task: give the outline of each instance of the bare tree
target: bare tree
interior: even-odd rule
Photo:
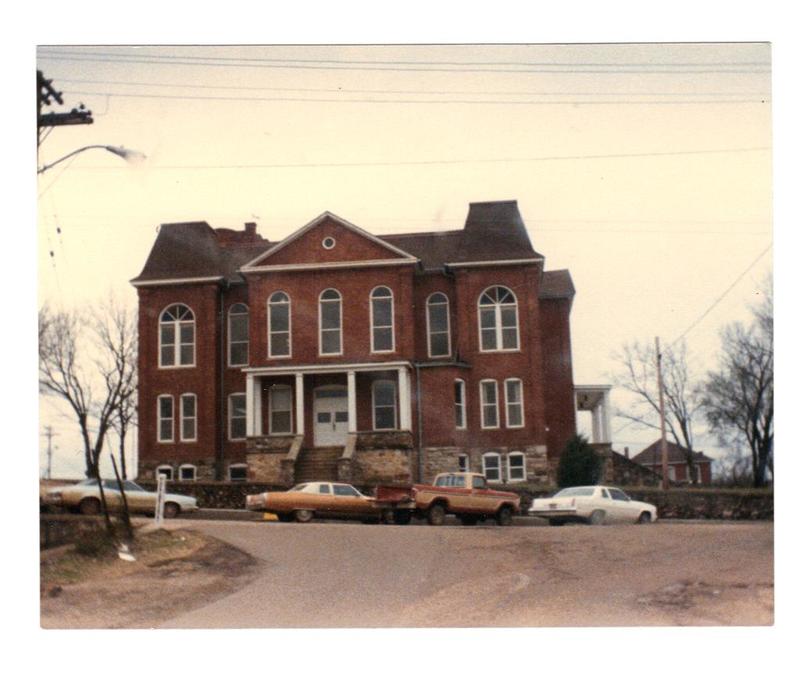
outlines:
[[[76,417],[83,443],[87,477],[99,477],[99,461],[112,419],[135,377],[135,326],[132,321],[132,314],[110,299],[87,314],[70,311],[54,311],[46,306],[39,311],[39,384],[42,392],[65,400]]]
[[[686,461],[692,482],[697,481],[694,463],[694,447],[693,424],[701,412],[701,397],[696,380],[692,376],[686,343],[682,341],[662,350],[662,371],[666,428],[672,440],[686,450]],[[620,368],[613,377],[615,383],[632,394],[634,398],[628,408],[618,411],[617,415],[631,422],[660,432],[659,401],[655,347],[637,343],[624,345],[622,351],[612,356]]]
[[[737,438],[746,442],[750,453],[753,485],[759,487],[767,484],[767,470],[773,475],[774,402],[772,289],[768,286],[763,302],[753,310],[755,319],[749,326],[736,322],[725,327],[721,332],[722,352],[719,370],[710,372],[705,384],[703,405],[710,428],[722,438]]]

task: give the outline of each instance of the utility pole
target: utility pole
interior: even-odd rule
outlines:
[[[51,426],[45,426],[45,435],[48,441],[47,452],[47,466],[46,479],[51,479],[52,473],[52,439],[55,434]]]
[[[86,109],[82,103],[68,112],[57,113],[53,112],[42,114],[42,105],[51,105],[51,99],[63,106],[62,92],[56,91],[52,85],[52,81],[45,78],[42,71],[37,70],[37,148],[41,142],[41,132],[42,128],[70,125],[93,124],[92,112]]]
[[[662,379],[661,356],[659,339],[657,336],[655,339],[657,366],[657,377],[659,397],[659,410],[661,434],[661,440],[660,444],[661,454],[662,480],[662,489],[666,490],[669,486],[668,473],[668,458],[664,409],[663,383]]]

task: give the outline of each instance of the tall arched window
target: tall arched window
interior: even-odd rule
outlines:
[[[394,352],[393,300],[392,292],[387,286],[378,286],[370,293],[371,347],[371,352]]]
[[[438,292],[429,296],[427,302],[428,353],[430,357],[450,356],[450,344],[449,303],[447,296]]]
[[[291,353],[291,305],[289,296],[280,290],[270,296],[268,303],[268,354],[270,358],[279,357],[289,357]]]
[[[195,319],[193,313],[185,304],[174,304],[163,311],[159,320],[159,367],[193,366],[195,362]]]
[[[319,303],[320,355],[338,355],[342,353],[341,295],[335,289],[327,289],[320,294]]]
[[[519,349],[519,334],[516,298],[511,290],[502,286],[494,286],[487,289],[480,295],[479,303],[480,347],[481,351],[498,351]]]
[[[228,360],[229,366],[246,366],[249,362],[249,310],[246,304],[240,303],[236,303],[230,307],[228,318]]]

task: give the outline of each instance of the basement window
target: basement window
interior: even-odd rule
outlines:
[[[228,471],[228,475],[229,481],[236,482],[243,482],[247,481],[247,464],[235,464],[229,466]]]

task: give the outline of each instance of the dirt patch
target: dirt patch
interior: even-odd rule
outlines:
[[[122,561],[113,550],[97,555],[84,555],[71,548],[42,558],[40,579],[41,627],[49,629],[76,628],[147,628],[234,591],[249,581],[256,571],[258,560],[222,542],[202,534],[185,530],[160,530],[140,535],[132,551],[136,558],[135,562]]]

